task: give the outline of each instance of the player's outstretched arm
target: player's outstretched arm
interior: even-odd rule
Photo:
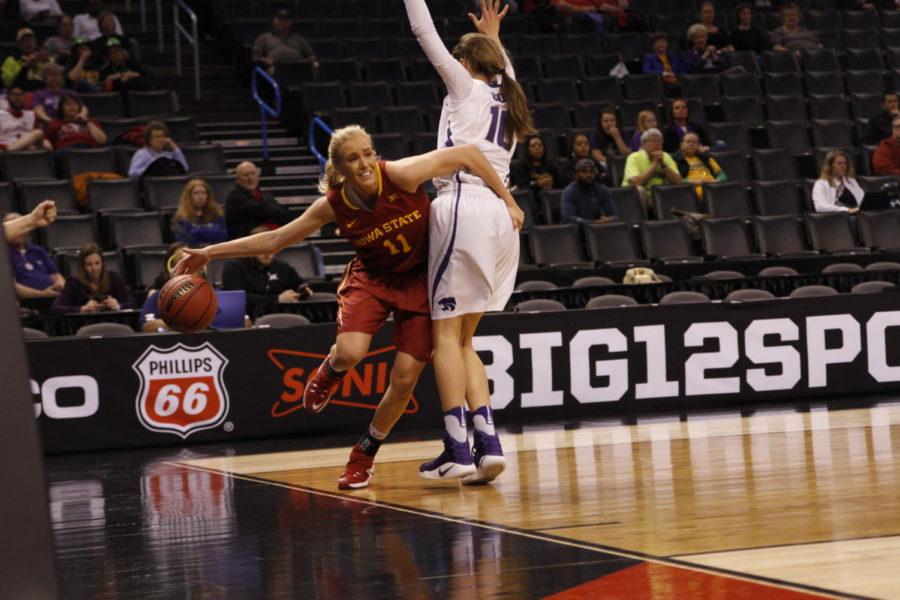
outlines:
[[[336,220],[336,216],[325,196],[319,198],[300,216],[289,223],[273,231],[269,231],[197,249],[184,248],[185,255],[174,268],[173,274],[178,275],[198,272],[210,260],[276,253],[286,247],[298,243],[326,224]]]
[[[480,150],[475,145],[463,145],[450,148],[444,148],[421,155],[411,157],[397,161],[387,162],[385,166],[392,181],[405,191],[414,191],[427,180],[448,175],[462,169],[482,179],[486,185],[506,203],[516,230],[522,226],[524,216],[507,188],[493,167]]]
[[[11,219],[3,224],[4,234],[7,239],[18,237],[31,231],[34,229],[47,226],[55,221],[57,213],[57,209],[54,201],[50,200],[44,200],[37,205],[30,214]]]
[[[471,91],[473,85],[472,78],[462,65],[451,55],[444,45],[436,29],[426,4],[424,0],[404,0],[411,30],[431,63],[435,67],[446,86],[450,95],[455,98],[465,98]]]

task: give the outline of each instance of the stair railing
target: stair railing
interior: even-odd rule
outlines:
[[[333,134],[333,130],[320,118],[315,115],[310,122],[308,137],[308,145],[311,151],[318,161],[320,166],[320,175],[324,173],[324,169],[327,158],[317,148],[315,142],[315,129],[316,127],[320,128],[327,133],[329,137]]]
[[[251,77],[251,90],[253,99],[256,101],[260,108],[262,130],[263,158],[264,162],[268,162],[269,158],[267,115],[275,119],[280,118],[282,107],[282,97],[279,84],[264,70],[258,66],[254,68]],[[258,85],[258,77],[262,77],[273,88],[275,99],[275,107],[270,106],[268,102],[260,96]]]
[[[199,49],[198,22],[196,14],[181,0],[175,0],[173,4],[173,28],[175,48],[176,66],[176,72],[178,76],[182,76],[181,45],[181,37],[182,35],[193,50],[194,70],[195,94],[196,99],[201,99],[200,76]],[[188,15],[191,22],[191,30],[190,34],[180,23],[181,11]]]
[[[162,0],[155,0],[156,11],[157,15],[157,28],[158,52],[163,54],[164,50],[163,14]],[[141,21],[141,33],[147,33],[147,13],[146,0],[140,0],[139,6]],[[126,10],[130,11],[130,0],[126,0]]]

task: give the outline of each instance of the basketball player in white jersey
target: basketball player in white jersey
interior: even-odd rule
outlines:
[[[434,368],[445,420],[444,453],[419,467],[421,476],[432,479],[461,477],[463,483],[488,483],[506,468],[501,446],[494,428],[486,372],[471,342],[483,312],[503,310],[514,288],[519,256],[519,229],[523,222],[523,213],[514,202],[504,203],[480,178],[460,170],[452,176],[433,180],[439,194],[431,206],[428,279],[433,322]],[[449,94],[444,100],[438,135],[438,148],[468,143],[480,149],[504,182],[508,182],[509,167],[515,148],[515,140],[534,130],[524,93],[516,80],[499,38],[500,23],[509,8],[500,9],[500,0],[482,0],[481,18],[469,15],[479,33],[465,34],[451,53],[446,50],[436,30],[424,0],[404,0],[413,33],[446,85]],[[474,459],[467,438],[465,408],[466,402],[474,417]]]

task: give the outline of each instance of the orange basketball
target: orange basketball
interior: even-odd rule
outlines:
[[[159,293],[157,303],[159,314],[168,327],[179,332],[190,333],[202,330],[208,327],[216,315],[217,307],[217,301],[213,288],[210,283],[201,277],[194,275],[180,275],[171,278],[162,288]]]

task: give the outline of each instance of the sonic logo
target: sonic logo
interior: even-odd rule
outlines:
[[[229,409],[229,400],[223,381],[223,372],[229,361],[214,347],[208,342],[193,348],[180,343],[168,348],[158,348],[151,345],[132,366],[140,379],[140,387],[136,401],[137,417],[146,428],[153,431],[173,433],[185,438],[193,432],[216,427],[224,421]]]
[[[390,346],[369,353],[360,363],[348,371],[330,404],[370,410],[374,411],[388,386],[390,377],[390,361],[396,346]],[[307,383],[325,358],[326,354],[305,352],[286,349],[270,349],[267,356],[282,373],[282,382],[284,389],[277,400],[272,404],[270,414],[275,418],[281,418],[303,408],[302,398]],[[418,412],[419,406],[414,395],[403,414],[413,414]]]

